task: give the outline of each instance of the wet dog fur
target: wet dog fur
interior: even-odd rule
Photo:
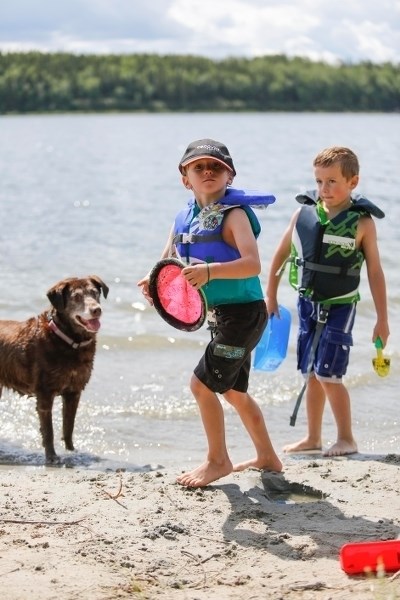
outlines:
[[[83,278],[72,277],[60,281],[48,290],[47,295],[51,305],[49,309],[37,316],[24,321],[0,320],[0,395],[3,387],[13,390],[20,394],[36,397],[36,409],[38,414],[42,441],[45,451],[46,463],[59,462],[54,446],[54,438],[52,418],[52,410],[55,397],[60,395],[62,399],[63,438],[66,450],[74,450],[73,435],[76,414],[80,399],[81,393],[90,379],[96,350],[96,334],[99,329],[102,310],[100,303],[101,292],[106,299],[109,289],[99,276],[94,275]]]

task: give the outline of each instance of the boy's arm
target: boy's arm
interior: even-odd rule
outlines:
[[[224,219],[223,237],[225,242],[234,247],[239,251],[240,255],[238,259],[227,262],[218,262],[210,263],[208,266],[203,263],[193,264],[183,269],[182,273],[190,284],[196,287],[200,287],[205,284],[210,279],[232,279],[247,278],[255,276],[259,274],[261,270],[261,264],[259,256],[257,241],[252,230],[250,222],[244,210],[239,208],[235,208],[230,210]]]
[[[270,264],[270,268],[266,288],[266,297],[267,311],[269,315],[275,314],[279,314],[277,294],[280,281],[283,273],[277,274],[280,269],[290,255],[291,247],[292,233],[298,216],[299,210],[294,213],[294,214],[277,247],[274,253]]]
[[[376,338],[380,337],[385,348],[390,333],[388,322],[386,286],[385,278],[381,263],[377,241],[376,228],[374,220],[368,217],[362,217],[359,222],[358,233],[360,236],[360,245],[365,257],[369,285],[376,312],[377,318],[376,323],[373,330],[372,341],[375,342]]]
[[[160,258],[160,260],[167,258],[171,256],[174,249],[173,247],[174,229],[174,224],[171,228],[166,244]]]
[[[150,304],[154,304],[153,303],[152,299],[149,293],[149,286],[150,272],[148,272],[142,279],[137,282],[137,285],[142,288],[142,293],[146,299]],[[169,236],[163,251],[161,255],[160,260],[161,260],[170,256],[174,231],[174,227],[172,226],[170,231]]]

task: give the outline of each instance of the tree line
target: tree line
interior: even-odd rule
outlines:
[[[48,112],[95,111],[144,111],[149,112],[172,111],[192,112],[197,111],[366,111],[392,112],[400,110],[400,66],[392,63],[377,64],[370,62],[330,64],[311,61],[305,58],[289,58],[283,55],[217,60],[194,56],[143,54],[119,55],[78,55],[66,53],[27,52],[23,53],[0,53],[0,114]]]

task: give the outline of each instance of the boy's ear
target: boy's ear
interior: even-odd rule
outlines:
[[[350,181],[350,185],[351,189],[353,189],[358,186],[359,181],[359,177],[358,175],[354,175],[351,179]]]
[[[184,186],[188,189],[192,189],[191,183],[190,185],[187,175],[182,175],[182,182]]]

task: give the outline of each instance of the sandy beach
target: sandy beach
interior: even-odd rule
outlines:
[[[175,483],[177,472],[159,470],[146,473],[110,472],[49,468],[3,467],[0,471],[1,500],[0,521],[0,580],[3,600],[98,600],[119,598],[197,600],[215,599],[322,600],[390,600],[400,598],[400,575],[394,571],[379,577],[372,575],[349,576],[340,567],[339,550],[345,543],[369,540],[386,540],[400,538],[400,455],[356,455],[345,458],[325,458],[320,455],[286,456],[282,475],[252,470],[231,475],[203,489],[184,489]]]

